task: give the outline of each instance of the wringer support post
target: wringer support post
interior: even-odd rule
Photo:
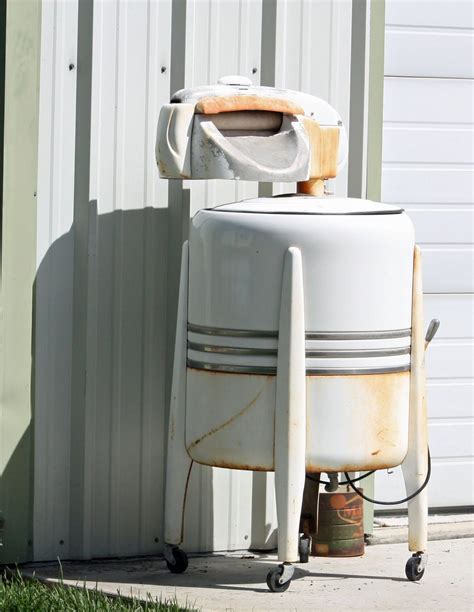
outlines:
[[[305,336],[303,275],[301,251],[291,246],[286,253],[284,261],[280,314],[277,371],[275,424],[275,480],[278,523],[278,557],[281,562],[296,562],[298,558],[299,526],[305,477],[306,411]]]
[[[402,466],[406,489],[408,494],[419,488],[426,479],[428,464],[427,415],[426,402],[425,359],[425,345],[423,315],[423,299],[421,253],[419,247],[415,246],[414,255],[413,278],[412,311],[411,377],[410,382],[409,427],[408,451]],[[428,513],[427,490],[426,488],[408,502],[409,538],[409,550],[415,552],[425,552],[427,544],[427,519]]]
[[[168,450],[168,457],[166,475],[165,508],[165,557],[168,563],[168,567],[172,571],[179,562],[173,549],[183,542],[183,534],[184,516],[187,488],[193,461],[187,453],[185,443],[186,397],[186,363],[187,341],[187,317],[189,258],[188,241],[184,241],[182,250],[181,269],[177,318],[177,323],[169,421]]]

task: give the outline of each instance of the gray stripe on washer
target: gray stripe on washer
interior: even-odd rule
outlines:
[[[342,375],[357,375],[378,374],[397,373],[410,371],[410,365],[406,365],[404,366],[383,367],[377,368],[348,368],[342,369],[330,368],[332,369],[324,368],[306,368],[306,375],[323,375],[328,376],[335,375],[333,376]]]
[[[259,374],[275,376],[278,368],[269,366],[254,366],[240,365],[218,364],[207,363],[188,359],[186,365],[190,368],[207,371],[212,371],[226,373],[249,374]],[[410,364],[403,366],[384,367],[374,368],[306,368],[306,375],[322,375],[329,376],[352,375],[384,374],[410,371]]]
[[[405,329],[368,332],[349,332],[345,331],[337,332],[306,332],[306,340],[346,340],[369,339],[391,339],[402,338],[411,336],[411,328]]]
[[[241,330],[221,328],[217,328],[197,325],[188,323],[187,331],[199,334],[236,337],[255,338],[278,338],[278,331],[269,331],[247,330]]]
[[[276,367],[272,366],[256,366],[240,365],[218,364],[208,363],[187,359],[187,366],[194,369],[219,372],[249,374],[255,374],[276,375]]]
[[[277,349],[266,348],[236,347],[210,345],[206,345],[188,341],[187,345],[188,349],[200,352],[234,355],[251,356],[277,356]]]
[[[357,358],[397,356],[408,355],[411,351],[410,347],[403,347],[391,349],[340,349],[318,350],[306,349],[306,358]],[[188,341],[187,345],[188,349],[199,352],[219,354],[246,356],[272,356],[276,357],[278,353],[277,349],[266,348],[236,347],[208,345]]]
[[[375,331],[355,332],[351,331],[323,332],[306,332],[305,336],[307,340],[338,340],[389,339],[411,337],[411,328],[406,329]],[[258,330],[248,330],[219,328],[197,325],[188,322],[188,331],[194,333],[215,336],[242,337],[249,338],[278,338],[278,331]]]
[[[316,350],[306,349],[306,358],[353,358],[376,357],[382,357],[406,355],[411,353],[410,347],[400,347],[402,348],[386,349],[350,349]]]

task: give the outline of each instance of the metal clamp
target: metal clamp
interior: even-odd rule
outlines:
[[[415,557],[420,560],[419,561],[417,572],[420,573],[424,571],[427,565],[428,559],[428,555],[422,552],[418,552],[413,554],[413,557]]]
[[[166,561],[172,565],[176,565],[176,560],[173,554],[173,551],[178,548],[176,545],[165,544],[163,553]]]
[[[279,577],[278,581],[280,584],[284,584],[291,580],[294,574],[295,569],[293,565],[290,563],[284,563],[280,565],[280,567],[282,569],[282,573]]]
[[[299,544],[299,549],[300,563],[308,563],[312,545],[312,539],[310,535],[304,533],[300,535]]]
[[[328,473],[329,481],[329,483],[325,485],[325,491],[330,492],[336,492],[339,486],[338,473]]]

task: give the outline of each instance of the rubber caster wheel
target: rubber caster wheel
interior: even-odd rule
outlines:
[[[281,584],[280,580],[283,574],[284,570],[282,566],[278,566],[278,567],[274,569],[269,571],[266,578],[267,586],[271,592],[281,593],[286,591],[289,587],[291,582],[291,578]]]
[[[420,581],[424,574],[425,570],[423,565],[421,556],[417,555],[414,555],[408,559],[405,567],[405,571],[407,579],[411,581]]]
[[[167,567],[169,571],[175,574],[180,574],[186,571],[188,564],[188,558],[185,552],[180,549],[176,547],[170,551],[172,555],[174,562],[166,561]]]

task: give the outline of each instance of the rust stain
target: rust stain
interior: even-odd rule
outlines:
[[[169,436],[171,440],[173,440],[175,436],[175,428],[176,424],[175,423],[175,418],[173,414],[170,419],[170,423]]]
[[[392,468],[399,465],[392,462],[380,462],[375,463],[375,458],[373,462],[369,462],[365,464],[361,463],[355,464],[339,464],[336,466],[332,465],[314,464],[311,463],[306,465],[306,473],[320,473],[322,472],[327,473],[336,471],[341,472],[345,472],[368,471],[373,469],[382,470]]]
[[[214,459],[210,460],[206,458],[205,462],[198,459],[191,458],[196,463],[208,467],[219,467],[229,469],[235,469],[252,471],[263,472],[274,472],[274,465],[263,465],[261,464],[257,465],[240,463],[230,460],[226,459],[222,459],[214,456]],[[189,447],[186,447],[186,450],[189,451]]]
[[[158,161],[158,166],[160,174],[166,176],[168,173],[169,172],[167,167],[166,165],[160,157]]]
[[[203,440],[220,431],[231,424],[240,417],[252,407],[258,400],[263,392],[265,384],[263,386],[252,400],[243,408],[237,413],[231,417],[223,423],[213,428],[202,436],[191,443],[187,448],[190,450],[202,442]]]
[[[370,429],[375,435],[371,435],[374,452],[370,453],[374,457],[380,454],[380,459],[383,463],[385,452],[398,445],[400,437],[397,407],[400,401],[400,395],[409,389],[410,372],[393,373],[365,376],[358,376],[357,387],[361,400],[365,401],[370,408],[367,412],[367,417],[370,421]],[[376,465],[377,469],[381,469],[386,466]]]
[[[329,545],[327,544],[315,543],[313,547],[314,553],[313,551],[313,555],[320,556],[328,556],[329,550]]]
[[[169,169],[165,162],[160,158],[159,157],[158,164],[159,172],[162,177],[167,177],[174,176],[175,172]],[[184,173],[180,173],[180,177],[184,179],[188,179],[191,177],[190,176]]]
[[[410,372],[402,372],[385,374],[363,375],[358,375],[353,377],[362,388],[368,393],[373,400],[380,408],[390,410],[400,391],[400,387],[404,385],[405,381],[409,381]]]
[[[324,196],[324,179],[311,179],[306,181],[299,181],[297,184],[297,193],[299,193],[316,196]]]
[[[360,416],[367,425],[367,456],[364,466],[362,463],[345,465],[341,464],[324,465],[314,460],[309,462],[307,466],[307,472],[348,471],[358,471],[364,469],[384,469],[393,466],[391,456],[393,456],[391,449],[398,447],[401,437],[400,433],[399,412],[401,393],[407,402],[410,382],[410,372],[398,372],[394,373],[365,375],[361,374],[340,377],[348,387],[349,397],[348,401],[355,406],[364,408],[360,412]],[[370,456],[370,445],[375,450]],[[322,379],[328,377],[313,377]]]
[[[206,460],[206,463],[202,463],[197,460],[193,460],[197,463],[207,466],[218,467],[222,468],[243,470],[263,472],[267,472],[274,471],[274,466],[265,466],[259,465],[245,464],[217,458],[214,458],[212,461]]]
[[[344,540],[337,541],[337,547],[331,542],[332,548],[329,544],[313,543],[312,556],[327,557],[359,557],[364,555],[364,540],[363,537],[357,539],[344,541]]]
[[[238,111],[267,111],[298,115],[304,115],[304,109],[299,105],[291,101],[274,97],[253,95],[231,95],[227,96],[213,96],[205,97],[198,101],[195,108],[196,114],[213,114]]]
[[[338,155],[340,130],[337,126],[322,126],[313,119],[304,117],[303,121],[311,146],[311,160],[309,178],[310,180],[304,182],[298,183],[298,193],[309,193],[312,195],[322,195],[322,193],[317,193],[320,188],[324,189],[324,185],[317,185],[319,179],[334,178],[337,174]]]
[[[319,524],[318,529],[318,533],[315,535],[316,541],[321,542],[335,543],[341,540],[356,540],[364,536],[362,520],[359,520],[357,523],[353,524],[336,525],[331,523],[325,525]]]
[[[400,391],[409,382],[410,376],[410,372],[402,372],[383,374],[357,375],[347,375],[343,376],[344,382],[350,384],[354,391],[354,400],[359,402],[366,401],[372,406],[377,406],[380,417],[380,430],[384,427],[384,416],[392,411],[394,405],[398,399]],[[309,378],[328,378],[315,376]]]
[[[410,536],[409,534],[408,545],[408,550],[411,552],[417,552],[420,550],[419,545],[420,544],[419,539],[417,536]]]

